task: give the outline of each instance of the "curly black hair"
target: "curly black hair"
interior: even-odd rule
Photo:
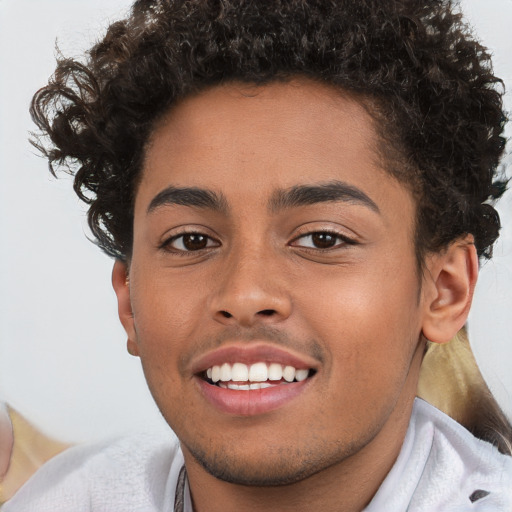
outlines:
[[[89,51],[84,61],[59,57],[57,69],[49,84],[35,94],[30,112],[42,133],[33,142],[48,158],[53,174],[59,167],[74,174],[74,190],[89,205],[88,222],[99,246],[111,256],[126,261],[131,255],[134,198],[142,167],[146,142],[159,118],[184,97],[215,85],[237,80],[258,84],[301,76],[335,87],[361,99],[375,120],[389,172],[411,188],[417,199],[416,248],[418,256],[441,249],[464,234],[473,234],[479,256],[490,257],[500,228],[499,216],[492,205],[507,187],[497,168],[506,143],[502,135],[506,118],[503,112],[501,82],[493,73],[489,52],[476,41],[463,21],[457,5],[448,0],[211,0],[137,0],[128,18],[111,24],[104,38]]]

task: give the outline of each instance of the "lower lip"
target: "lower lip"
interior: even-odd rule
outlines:
[[[245,416],[250,416],[262,414],[272,411],[284,406],[306,390],[311,378],[306,379],[304,381],[278,385],[262,389],[248,390],[243,391],[239,390],[225,389],[215,385],[210,384],[201,378],[196,377],[203,395],[209,402],[222,412],[230,414]]]

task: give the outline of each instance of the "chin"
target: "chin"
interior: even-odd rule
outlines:
[[[229,466],[218,461],[213,461],[198,460],[199,464],[211,475],[220,480],[233,484],[252,487],[272,487],[290,485],[301,481],[313,475],[317,471],[308,466],[299,468],[281,465],[277,466],[274,465],[270,467],[267,465],[258,468],[248,467],[244,465],[233,466]]]
[[[292,450],[286,449],[276,450],[273,458],[268,457],[268,451],[258,460],[234,453],[207,453],[187,447],[187,449],[201,467],[215,478],[232,484],[255,487],[272,487],[290,485],[306,479],[342,461],[352,454],[352,449],[346,449],[341,452],[337,451],[321,455],[308,452],[299,453],[297,449]]]

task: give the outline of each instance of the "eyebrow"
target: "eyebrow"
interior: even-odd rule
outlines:
[[[380,214],[380,210],[375,202],[366,194],[358,188],[341,181],[330,181],[330,182],[311,185],[302,185],[294,186],[288,189],[278,190],[274,193],[269,203],[269,207],[271,211],[276,212],[284,209],[326,202],[338,202],[338,201],[363,205],[375,212]]]
[[[173,205],[178,205],[212,210],[220,212],[227,212],[228,208],[228,203],[223,195],[207,189],[203,189],[196,187],[178,187],[170,186],[157,194],[152,200],[147,209],[148,214],[162,206]]]

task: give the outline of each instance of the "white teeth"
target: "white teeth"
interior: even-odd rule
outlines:
[[[283,370],[283,377],[287,382],[291,382],[294,380],[295,376],[295,368],[291,366],[286,366]]]
[[[262,362],[258,363],[252,364],[249,370],[249,380],[253,382],[265,382],[268,378],[268,372],[267,365]]]
[[[309,373],[309,370],[307,369],[300,369],[295,371],[295,379],[299,382],[303,381],[304,380],[308,377]]]
[[[219,386],[225,389],[240,390],[252,390],[263,389],[276,386],[276,384],[272,384],[265,382],[259,382],[247,384],[234,384],[236,383],[219,383]]]
[[[228,363],[224,363],[220,368],[220,380],[224,382],[227,382],[231,380],[232,373],[231,370],[231,365]]]
[[[220,366],[216,365],[212,367],[212,376],[211,378],[214,383],[218,382],[220,379]]]
[[[268,370],[268,379],[272,381],[278,381],[282,379],[283,374],[283,370],[281,365],[277,363],[273,363],[269,365]]]
[[[236,363],[232,365],[231,374],[231,380],[236,382],[240,382],[249,380],[249,370],[247,366],[247,365],[240,363]]]
[[[289,383],[294,381],[301,382],[308,378],[310,372],[309,369],[300,369],[296,370],[293,366],[284,366],[278,363],[272,363],[268,365],[264,362],[255,363],[249,366],[245,364],[237,362],[232,365],[228,363],[220,365],[215,365],[205,371],[208,379],[224,388],[243,390],[254,389],[261,389],[276,385],[270,382],[278,382],[284,380]]]
[[[227,386],[227,388],[235,390],[248,390],[250,389],[250,385],[249,384],[245,384],[241,385],[241,384],[228,383]]]

